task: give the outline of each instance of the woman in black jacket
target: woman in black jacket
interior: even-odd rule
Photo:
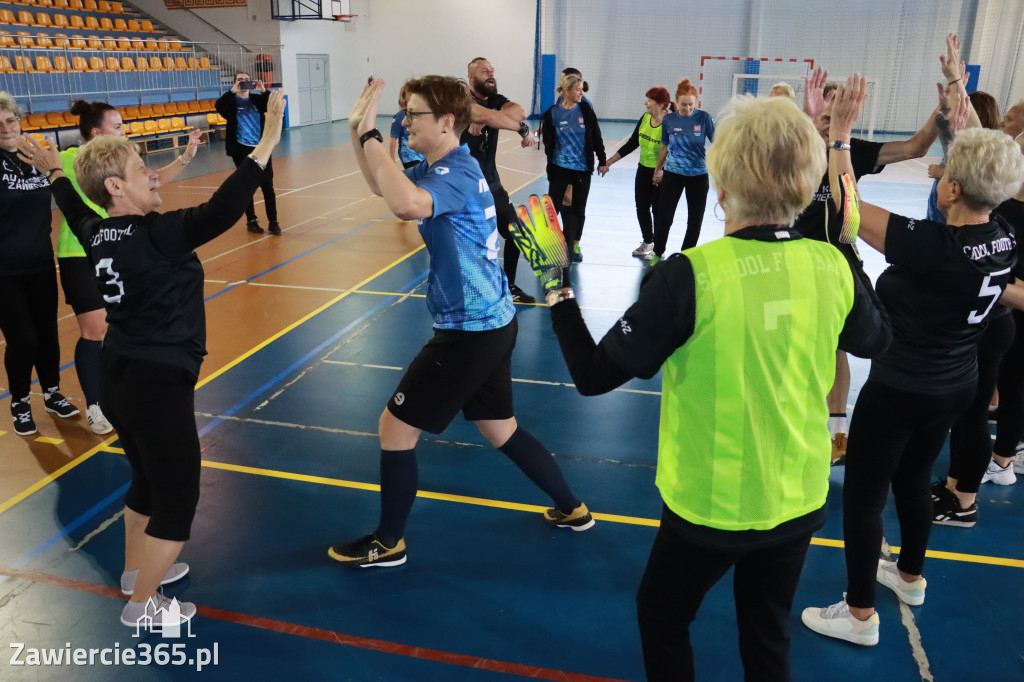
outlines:
[[[560,86],[562,101],[548,109],[543,116],[542,137],[548,162],[549,195],[557,202],[556,207],[560,215],[570,257],[573,262],[583,261],[579,244],[585,219],[585,212],[596,153],[599,164],[598,171],[603,176],[607,171],[605,151],[598,121],[592,108],[583,98],[583,81],[578,75],[570,74],[563,76]],[[571,207],[561,203],[568,186],[573,186],[573,201]]]

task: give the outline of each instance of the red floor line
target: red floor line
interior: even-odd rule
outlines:
[[[556,682],[627,682],[619,679],[574,673],[450,652],[355,636],[325,629],[304,626],[266,618],[197,605],[197,613],[204,617],[280,633],[426,660]],[[0,575],[120,599],[126,599],[117,588],[101,586],[74,579],[0,566]]]

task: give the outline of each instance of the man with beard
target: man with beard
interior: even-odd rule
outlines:
[[[509,234],[508,225],[515,220],[515,209],[498,175],[495,158],[500,129],[517,131],[522,137],[521,147],[527,148],[535,144],[534,135],[525,121],[527,115],[524,107],[498,94],[493,65],[485,58],[477,57],[468,64],[468,83],[475,102],[472,113],[472,123],[462,135],[459,142],[468,145],[471,155],[477,160],[493,195],[499,233],[505,240],[503,263],[513,300],[517,303],[535,303],[535,298],[527,294],[515,284],[516,274],[520,252]]]

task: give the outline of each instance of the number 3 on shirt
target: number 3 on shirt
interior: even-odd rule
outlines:
[[[984,321],[984,320],[1002,293],[1002,288],[997,285],[991,284],[991,277],[1006,274],[1010,269],[1008,268],[1001,271],[989,274],[985,278],[982,283],[978,296],[980,298],[992,297],[986,308],[981,312],[974,310],[970,313],[967,320],[969,324],[978,324]]]
[[[117,294],[113,295],[103,294],[104,301],[108,303],[119,303],[124,293],[123,283],[119,278],[119,274],[111,268],[113,262],[113,258],[103,258],[95,265],[97,278],[103,277],[104,270],[110,278],[103,285],[117,286]]]

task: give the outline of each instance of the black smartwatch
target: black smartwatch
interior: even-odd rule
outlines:
[[[520,136],[524,138],[530,134],[531,130],[529,126],[525,121],[520,122],[519,132]]]
[[[370,139],[375,139],[383,144],[383,138],[381,133],[378,129],[374,129],[361,135],[359,139],[360,146],[361,148],[365,147],[365,143]]]

